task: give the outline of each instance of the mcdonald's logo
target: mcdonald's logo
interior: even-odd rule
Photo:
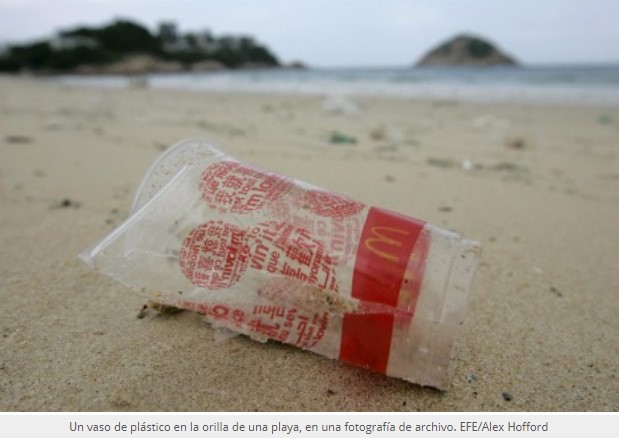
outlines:
[[[399,291],[415,244],[424,226],[423,222],[380,208],[372,207],[369,211],[359,240],[353,277],[352,296],[359,299],[395,306],[398,302]]]
[[[372,236],[364,240],[366,248],[382,258],[395,263],[399,263],[399,258],[396,254],[401,252],[394,248],[401,248],[403,244],[402,239],[396,239],[395,235],[400,235],[400,237],[407,237],[410,235],[410,231],[398,228],[385,226],[374,226],[370,228]],[[396,250],[393,252],[390,250]]]
[[[398,306],[401,289],[406,275],[411,289],[419,285],[418,275],[415,269],[407,270],[412,251],[424,226],[422,222],[385,209],[371,207],[368,213],[359,242],[353,275],[351,296],[362,301],[385,304],[394,307]],[[388,362],[391,346],[391,339],[394,322],[394,313],[377,314],[345,314],[342,323],[342,336],[339,355],[341,360],[384,373]],[[409,294],[414,306],[417,291]],[[407,310],[412,305],[407,303]]]

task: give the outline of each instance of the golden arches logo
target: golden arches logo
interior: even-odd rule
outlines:
[[[400,258],[396,255],[387,251],[389,247],[399,248],[403,245],[402,241],[393,237],[394,234],[398,235],[407,236],[411,233],[407,230],[385,226],[373,226],[371,229],[372,237],[365,239],[364,243],[367,249],[371,251],[380,257],[389,261],[397,263]],[[378,247],[381,242],[383,244],[382,249],[378,248]]]

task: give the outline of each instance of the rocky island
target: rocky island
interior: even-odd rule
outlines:
[[[488,66],[505,65],[516,65],[516,61],[508,55],[502,52],[491,43],[479,37],[465,34],[466,35],[459,35],[439,45],[423,56],[416,66],[425,67],[477,66],[484,67]]]

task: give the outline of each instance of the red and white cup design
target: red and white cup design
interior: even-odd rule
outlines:
[[[221,220],[216,221],[212,220],[195,227],[186,237],[179,252],[179,259],[181,271],[195,286],[211,289],[223,289],[228,288],[238,282],[249,264],[249,251],[247,231],[233,225],[225,223]]]
[[[197,303],[185,300],[181,305],[203,313],[208,320],[257,338],[272,338],[307,349],[319,350],[325,332],[338,340],[330,356],[383,373],[387,372],[394,324],[412,318],[422,279],[427,238],[422,238],[424,223],[384,209],[374,208],[342,195],[308,186],[285,177],[231,160],[223,160],[210,165],[203,171],[199,189],[203,198],[219,219],[210,219],[191,230],[184,239],[179,253],[181,272],[196,286],[217,292],[220,299],[213,303]],[[242,305],[226,301],[226,289],[254,281],[256,277],[246,276],[251,271],[289,280],[291,290],[301,284],[322,291],[326,295],[337,295],[358,304],[357,312],[333,311],[298,305],[283,292],[275,299],[267,293],[262,301]],[[417,261],[411,265],[411,256],[417,247]],[[248,285],[250,292],[265,285]],[[353,273],[345,277],[337,271]],[[282,290],[288,285],[279,283]]]
[[[342,195],[318,189],[306,189],[302,187],[294,187],[288,195],[272,203],[267,207],[270,215],[307,230],[318,239],[324,242],[326,248],[334,264],[339,266],[348,263],[354,255],[363,224],[364,217],[363,213],[367,210],[365,204]]]
[[[200,187],[204,201],[211,207],[221,213],[244,214],[261,209],[267,204],[278,199],[290,189],[293,183],[292,179],[283,176],[232,160],[223,160],[215,163],[207,167],[203,172]]]
[[[263,222],[246,229],[218,220],[212,220],[194,227],[183,241],[179,255],[180,270],[194,285],[212,290],[226,289],[239,282],[248,268],[256,270],[293,278],[326,291],[338,292],[338,285],[332,260],[325,250],[323,242],[312,237],[308,231],[284,222]]]
[[[184,300],[177,304],[181,307],[195,311],[203,315],[214,324],[249,335],[253,338],[261,340],[273,339],[305,349],[312,350],[322,341],[328,329],[330,315],[326,312],[316,312],[308,311],[298,307],[286,305],[262,304],[229,304],[224,301],[211,304]]]

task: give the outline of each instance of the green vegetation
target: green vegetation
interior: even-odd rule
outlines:
[[[237,68],[246,65],[279,66],[278,59],[267,49],[248,36],[231,36],[215,37],[210,32],[177,34],[174,23],[161,23],[158,34],[153,34],[143,26],[127,20],[119,20],[102,27],[81,27],[61,32],[50,40],[21,45],[10,46],[0,53],[0,71],[9,72],[17,72],[27,70],[38,72],[69,72],[82,65],[97,66],[104,66],[118,61],[132,54],[146,54],[163,61],[175,61],[180,63],[186,68],[190,68],[193,63],[208,61],[218,62],[229,68]]]
[[[475,38],[471,38],[467,46],[467,50],[470,55],[475,58],[483,58],[489,56],[492,51],[493,51],[493,47],[488,43],[482,40]]]

